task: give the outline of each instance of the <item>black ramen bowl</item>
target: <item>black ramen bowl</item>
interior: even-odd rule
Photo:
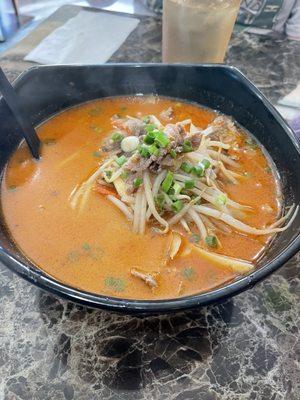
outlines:
[[[222,65],[178,65],[109,64],[86,66],[46,66],[33,68],[22,74],[13,85],[33,124],[37,125],[52,115],[72,106],[91,100],[108,96],[152,93],[192,101],[230,115],[253,134],[265,147],[272,157],[280,174],[285,204],[300,203],[300,150],[291,130],[274,108],[262,94],[243,74],[233,67]],[[31,263],[14,245],[2,221],[0,228],[0,260],[9,268],[28,281],[54,294],[88,306],[103,308],[126,313],[152,314],[169,312],[196,307],[223,300],[249,288],[279,268],[300,249],[299,214],[289,229],[278,235],[259,262],[256,270],[216,289],[206,292],[175,299],[148,301],[128,300],[89,293],[66,285],[47,275]],[[0,167],[2,171],[9,157],[21,140],[21,133],[3,99],[0,100]]]

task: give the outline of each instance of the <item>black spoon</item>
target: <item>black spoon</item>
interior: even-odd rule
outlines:
[[[39,159],[39,155],[40,141],[35,130],[27,116],[23,113],[22,106],[12,86],[6,77],[1,67],[0,68],[0,92],[22,130],[23,135],[28,145],[32,155],[34,158]]]

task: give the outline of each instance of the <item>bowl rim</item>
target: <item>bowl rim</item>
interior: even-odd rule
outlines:
[[[71,301],[93,308],[99,308],[129,314],[153,314],[173,312],[202,306],[222,301],[252,287],[279,268],[300,250],[300,232],[274,259],[254,271],[222,286],[209,291],[172,299],[146,300],[125,299],[116,297],[95,294],[67,285],[48,275],[28,261],[28,265],[0,246],[0,259],[4,265],[23,278],[40,288]],[[300,156],[300,145],[297,141],[292,131],[276,109],[254,84],[236,67],[224,64],[170,64],[148,63],[113,63],[111,64],[71,64],[34,66],[21,73],[12,84],[17,91],[25,77],[28,78],[32,72],[38,69],[58,69],[67,68],[74,69],[79,67],[84,68],[120,68],[124,67],[135,68],[187,68],[222,69],[232,72],[249,91],[256,96],[270,112],[289,138]]]

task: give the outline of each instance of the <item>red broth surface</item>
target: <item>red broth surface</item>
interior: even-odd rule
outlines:
[[[117,113],[121,115],[152,114],[159,116],[160,112],[171,106],[174,108],[174,122],[190,118],[197,127],[205,128],[216,115],[212,110],[171,99],[152,97],[120,97],[98,100],[67,110],[43,123],[37,130],[43,143],[41,161],[32,160],[25,144],[21,144],[8,163],[1,185],[2,208],[6,224],[14,241],[23,253],[36,265],[46,273],[60,281],[77,288],[98,294],[137,299],[157,299],[172,298],[210,290],[235,278],[237,274],[230,268],[217,265],[199,256],[195,250],[166,262],[170,241],[169,235],[154,235],[149,228],[144,236],[132,232],[130,224],[120,211],[104,197],[93,191],[83,212],[70,208],[70,195],[75,187],[84,181],[97,167],[103,156],[99,149],[103,140],[111,131],[110,117]],[[270,164],[261,147],[250,147],[245,150],[233,150],[247,178],[239,186],[224,182],[224,188],[233,200],[253,207],[254,212],[245,217],[244,222],[260,229],[274,222],[280,212],[280,193]],[[215,250],[223,254],[255,262],[270,238],[265,236],[253,236],[232,232],[218,235],[223,247]],[[130,275],[132,266],[159,273],[159,286],[153,291],[142,281]],[[238,139],[242,143],[248,137],[242,130]]]

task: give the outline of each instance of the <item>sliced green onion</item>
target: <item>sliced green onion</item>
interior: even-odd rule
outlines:
[[[192,173],[198,177],[203,177],[204,175],[204,169],[200,163],[199,165],[192,168]]]
[[[123,165],[124,165],[127,160],[127,158],[123,155],[121,156],[116,159],[116,163],[121,167]]]
[[[147,124],[145,127],[145,129],[147,133],[151,132],[155,129],[157,129],[155,125],[153,124]]]
[[[185,139],[183,143],[183,152],[189,152],[193,151],[192,143],[189,140]]]
[[[148,132],[144,139],[144,142],[147,144],[153,144],[154,142],[155,137],[155,133],[153,131],[149,131],[151,132]]]
[[[171,156],[171,157],[175,159],[177,156],[177,154],[175,150],[173,149],[171,149],[169,153]]]
[[[161,131],[157,131],[156,133],[155,131],[155,143],[160,147],[165,148],[169,144],[169,140],[167,136]]]
[[[227,197],[223,194],[221,194],[217,196],[215,200],[216,204],[216,205],[223,206],[225,205],[227,201]]]
[[[108,170],[105,171],[105,175],[109,180],[112,176],[112,171]]]
[[[180,200],[176,200],[178,201],[173,202],[172,207],[173,210],[177,213],[181,211],[184,206],[184,203]]]
[[[195,181],[193,180],[186,180],[184,183],[185,190],[186,189],[193,189],[195,185]]]
[[[150,117],[149,116],[145,116],[143,119],[143,122],[147,124],[149,124],[150,120]]]
[[[160,149],[158,148],[153,144],[149,146],[148,149],[149,153],[152,155],[159,156],[160,152]]]
[[[129,174],[129,172],[128,171],[124,171],[120,176],[122,180],[126,180],[128,178]]]
[[[210,167],[211,163],[209,160],[205,159],[203,159],[201,163],[204,167],[206,169],[208,169]]]
[[[189,173],[192,171],[193,167],[193,165],[187,162],[183,162],[181,165],[181,167],[180,167],[184,172]]]
[[[182,188],[182,184],[181,186],[178,182],[175,182],[173,186],[175,196],[176,195],[177,195],[181,192]]]
[[[134,188],[138,188],[142,183],[142,181],[143,183],[142,178],[138,177],[139,178],[135,178],[133,182],[133,184]]]
[[[172,185],[173,181],[173,175],[169,170],[163,182],[162,183],[162,189],[165,193],[169,193],[168,192]]]
[[[111,137],[112,141],[114,142],[118,142],[122,141],[122,140],[124,137],[124,135],[119,132],[114,132]]]
[[[210,247],[217,248],[218,246],[218,241],[216,237],[217,236],[212,235],[208,235],[207,237],[206,235],[205,241],[206,245]]]
[[[146,158],[150,157],[150,155],[149,150],[147,146],[140,146],[139,148],[139,152],[142,157]]]

